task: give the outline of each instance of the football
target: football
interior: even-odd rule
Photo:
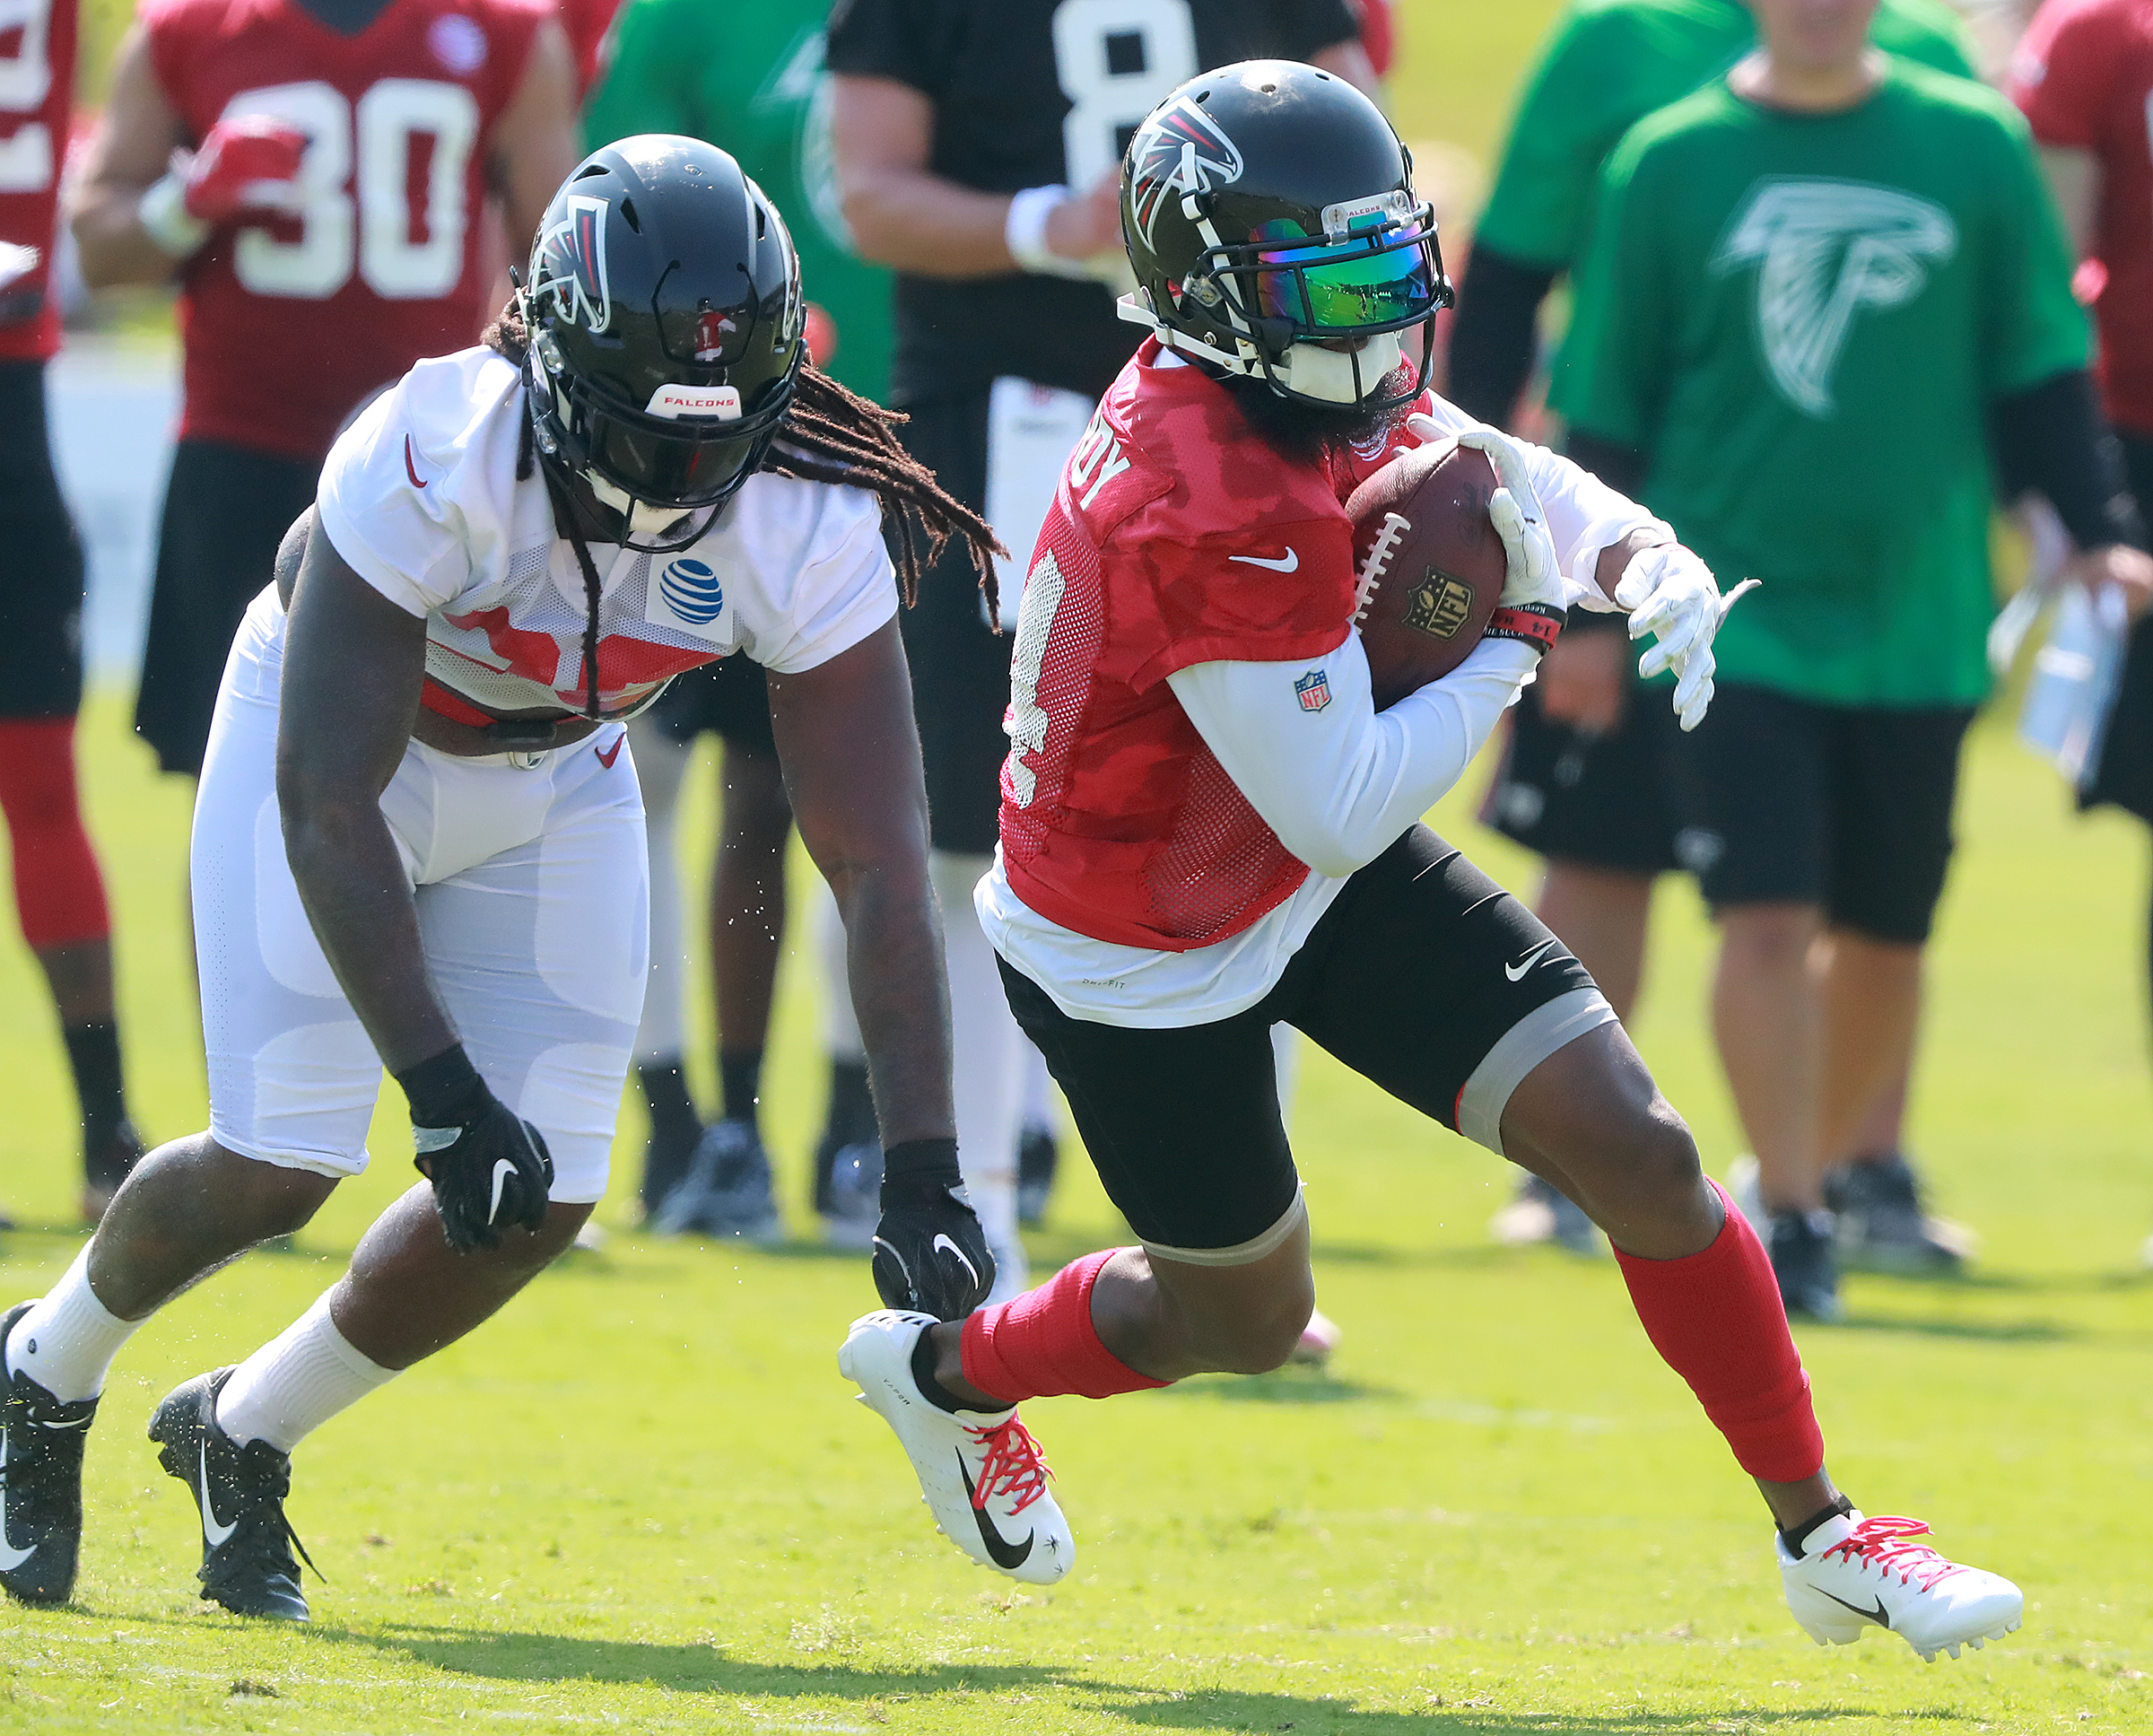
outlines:
[[[1356,621],[1371,669],[1374,707],[1380,711],[1457,667],[1484,633],[1506,580],[1507,557],[1486,509],[1498,483],[1485,454],[1452,442],[1432,442],[1404,453],[1355,488],[1346,506],[1354,528]]]

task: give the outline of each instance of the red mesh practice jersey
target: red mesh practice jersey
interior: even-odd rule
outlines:
[[[68,142],[77,26],[77,0],[20,0],[0,11],[0,360],[43,360],[59,347],[59,319],[48,294],[59,179]]]
[[[2049,0],[2035,19],[2015,57],[2009,88],[2042,144],[2088,150],[2100,161],[2100,194],[2092,249],[2105,269],[2105,284],[2096,303],[2105,397],[2112,420],[2135,432],[2153,437],[2153,0]]]
[[[1120,373],[1068,463],[1029,570],[1015,640],[1000,825],[1005,875],[1016,897],[1049,920],[1103,941],[1179,953],[1240,933],[1291,894],[1309,872],[1280,842],[1213,756],[1165,682],[1174,670],[1208,660],[1276,662],[1321,656],[1343,641],[1354,606],[1351,533],[1340,500],[1387,449],[1373,446],[1338,469],[1284,459],[1249,428],[1225,388],[1193,367],[1160,367],[1155,339]]]
[[[218,231],[186,266],[179,310],[186,359],[182,433],[293,457],[320,458],[342,422],[370,392],[398,378],[416,360],[468,346],[490,312],[481,246],[485,167],[493,127],[521,79],[536,29],[553,12],[547,0],[393,0],[362,33],[341,37],[288,0],[147,0],[143,11],[159,83],[195,142],[228,113],[275,114],[306,131],[311,138],[301,177],[305,206]]]

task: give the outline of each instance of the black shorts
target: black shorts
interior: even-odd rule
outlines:
[[[1819,904],[1831,923],[1889,943],[1919,944],[1927,940],[1953,848],[1952,818],[1961,746],[1974,707],[1886,708],[1826,705],[1751,685],[1721,685],[1705,719],[1695,732],[1676,737],[1698,799],[1700,889],[1714,908],[1782,902]]]
[[[157,751],[162,770],[199,775],[222,670],[247,605],[275,577],[275,557],[287,528],[314,503],[320,462],[277,456],[213,441],[183,440],[176,449],[162,514],[153,596],[135,721],[136,729]]]
[[[686,745],[706,730],[717,735],[729,744],[774,758],[776,749],[770,715],[765,667],[743,653],[737,653],[688,671],[671,683],[652,708],[651,719],[677,742]]]
[[[1515,1087],[1542,1059],[1615,1016],[1582,966],[1524,906],[1427,828],[1416,825],[1373,863],[1353,875],[1263,1001],[1225,1020],[1178,1027],[1125,1028],[1068,1016],[1040,986],[1003,963],[1002,975],[1013,1010],[1067,1096],[1075,1121],[1108,1194],[1146,1246],[1168,1258],[1223,1265],[1258,1259],[1298,1222],[1299,1184],[1279,1107],[1269,1031],[1280,1020],[1294,1025],[1366,1078],[1435,1121],[1499,1151],[1501,1114]]]
[[[1634,681],[1621,719],[1614,730],[1596,737],[1548,719],[1541,708],[1538,685],[1529,685],[1510,713],[1504,750],[1479,816],[1491,828],[1547,859],[1645,877],[1693,865],[1692,799],[1684,789],[1684,766],[1673,746],[1680,732],[1665,689]],[[1581,631],[1609,631],[1595,624]]]
[[[74,716],[79,708],[83,685],[82,624],[85,580],[83,549],[57,482],[50,455],[42,362],[0,362],[0,718],[38,719]]]
[[[902,611],[902,629],[911,670],[929,807],[930,840],[936,849],[968,854],[991,853],[998,839],[999,773],[1009,746],[1001,726],[1008,701],[1013,635],[993,632],[984,612],[979,576],[962,539],[954,539],[922,578],[917,606]],[[909,452],[934,472],[945,491],[974,510],[985,510],[989,394],[983,391],[914,405],[899,434]]]
[[[2079,794],[2081,808],[2113,804],[2153,823],[2153,615],[2148,615],[2132,629],[2113,710],[2105,729],[2097,762],[2089,769]],[[2118,432],[2129,483],[2142,516],[2153,519],[2153,439]]]

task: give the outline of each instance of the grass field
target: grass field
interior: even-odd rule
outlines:
[[[2115,1732],[2152,1729],[2153,1288],[2135,1263],[2153,1208],[2140,976],[2146,846],[2134,825],[2068,818],[2061,792],[1992,717],[1974,736],[1913,1125],[1944,1208],[1986,1237],[1974,1276],[1948,1286],[1851,1279],[1847,1324],[1801,1332],[1841,1481],[1868,1507],[1931,1518],[1948,1547],[2027,1585],[2027,1626],[2003,1645],[1926,1668],[1887,1635],[1826,1653],[1800,1637],[1780,1604],[1762,1506],[1635,1326],[1611,1266],[1489,1248],[1483,1227],[1507,1184],[1487,1155],[1417,1121],[1318,1055],[1306,1067],[1295,1130],[1315,1216],[1320,1295],[1347,1336],[1329,1375],[1206,1381],[1100,1406],[1063,1400],[1029,1407],[1081,1543],[1077,1572],[1045,1594],[975,1572],[929,1529],[901,1453],[833,1373],[845,1322],[874,1302],[863,1265],[813,1247],[799,1202],[817,1095],[811,990],[789,974],[769,1088],[772,1136],[800,1242],[771,1254],[651,1243],[623,1228],[623,1186],[604,1209],[613,1242],[549,1273],[500,1322],[394,1383],[301,1446],[291,1514],[327,1578],[303,1632],[240,1624],[195,1600],[195,1514],[141,1438],[149,1408],[178,1379],[246,1354],[329,1283],[370,1217],[411,1178],[398,1107],[376,1123],[377,1173],[345,1188],[289,1253],[255,1253],[160,1315],[122,1357],[89,1451],[89,1532],[77,1606],[36,1615],[0,1605],[0,1729],[396,1732],[437,1728],[982,1732],[1233,1730],[1271,1732]],[[157,1138],[198,1128],[205,1117],[179,900],[187,789],[153,777],[110,695],[85,719],[86,782],[117,903],[136,1112]],[[24,953],[0,944],[0,1041],[13,1058],[0,1134],[0,1195],[26,1226],[0,1243],[0,1301],[39,1292],[74,1254],[70,1111],[45,1003]],[[1426,0],[1399,88],[1404,129],[1486,149],[1547,0]],[[1687,889],[1668,887],[1640,1042],[1717,1167],[1739,1148],[1701,1017],[1708,935]],[[1043,1269],[1120,1233],[1079,1156],[1033,1260]],[[1494,872],[1522,888],[1528,866],[1469,820],[1483,769],[1438,816]],[[710,836],[707,773],[683,832]],[[642,1131],[632,1111],[618,1151],[631,1176]]]

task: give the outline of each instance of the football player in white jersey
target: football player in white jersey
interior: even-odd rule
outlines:
[[[532,252],[530,281],[479,347],[418,364],[345,431],[239,635],[219,698],[195,821],[192,867],[213,1121],[143,1161],[83,1255],[48,1296],[6,1313],[1,1583],[26,1601],[64,1601],[78,1557],[82,1442],[117,1349],[162,1302],[249,1245],[306,1223],[343,1177],[357,1173],[383,1067],[409,1097],[421,1182],[366,1233],[344,1277],[287,1331],[239,1365],[189,1379],[159,1405],[149,1433],[201,1512],[203,1595],[242,1615],[306,1618],[283,1504],[293,1444],[331,1415],[485,1320],[571,1242],[600,1197],[646,975],[647,907],[642,809],[622,721],[680,671],[739,650],[768,669],[773,723],[805,842],[832,883],[850,935],[850,979],[887,1149],[877,1280],[935,1313],[959,1316],[987,1294],[994,1265],[958,1182],[940,933],[928,872],[926,802],[896,614],[922,563],[954,535],[991,573],[992,536],[902,453],[882,413],[805,364],[798,263],[779,214],[728,155],[698,141],[650,135],[595,153],[555,195]],[[908,509],[928,532],[900,531],[894,575],[881,521]]]

